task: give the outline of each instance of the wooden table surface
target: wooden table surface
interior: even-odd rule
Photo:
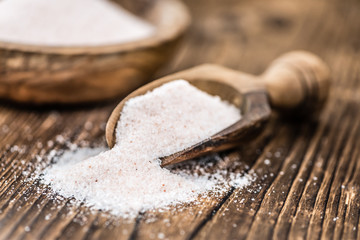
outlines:
[[[199,205],[188,205],[182,212],[170,211],[140,214],[136,220],[128,221],[112,218],[102,213],[89,213],[85,207],[76,207],[67,199],[48,198],[49,189],[33,181],[27,182],[23,170],[33,171],[34,167],[46,165],[55,149],[67,149],[72,145],[64,142],[57,136],[61,135],[72,144],[85,145],[89,143],[105,146],[104,125],[116,102],[88,106],[47,108],[28,107],[0,102],[0,239],[171,239],[330,239],[360,239],[360,126],[360,2],[355,0],[342,1],[328,0],[241,0],[186,0],[193,16],[193,24],[176,56],[159,72],[159,76],[206,62],[216,63],[254,74],[260,74],[272,59],[287,51],[301,49],[312,51],[323,58],[331,66],[333,83],[329,101],[318,122],[301,120],[291,122],[274,116],[262,137],[258,142],[221,154],[222,157],[246,163],[258,176],[255,182],[246,189],[231,189],[222,198],[214,198]],[[271,164],[265,164],[265,159],[269,159]]]

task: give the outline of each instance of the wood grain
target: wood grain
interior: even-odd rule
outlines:
[[[135,221],[127,221],[110,217],[101,213],[91,213],[84,207],[77,208],[67,199],[48,198],[48,189],[36,183],[25,182],[26,178],[21,172],[47,162],[46,157],[38,163],[36,155],[48,156],[52,149],[68,149],[71,145],[55,140],[59,134],[72,143],[82,145],[105,145],[105,122],[117,102],[68,108],[49,108],[44,109],[1,102],[0,115],[0,239],[158,239],[360,239],[360,122],[360,39],[360,1],[320,0],[316,1],[304,0],[260,0],[254,1],[220,0],[185,0],[189,7],[195,20],[176,57],[159,73],[157,77],[207,62],[224,65],[231,68],[256,75],[263,72],[272,59],[290,50],[303,49],[316,53],[329,64],[332,74],[333,84],[330,94],[330,99],[318,121],[305,120],[289,121],[274,114],[263,136],[255,142],[221,154],[222,158],[230,162],[241,161],[243,170],[255,172],[258,176],[253,185],[245,189],[230,189],[222,196],[205,201],[200,205],[189,205],[183,211],[147,212],[139,215]],[[265,159],[269,159],[271,164],[265,164]]]

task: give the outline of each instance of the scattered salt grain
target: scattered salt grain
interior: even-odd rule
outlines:
[[[54,142],[51,140],[50,140],[47,142],[47,146],[50,148],[54,146]]]
[[[276,151],[274,155],[277,159],[278,158],[281,156],[281,152],[277,151],[277,153]]]
[[[8,0],[0,1],[0,40],[10,42],[22,43],[40,45],[58,46],[81,45],[92,45],[115,44],[133,41],[149,37],[154,34],[154,27],[150,24],[131,14],[113,2],[108,0],[63,0],[59,1],[53,0]]]
[[[36,147],[40,149],[43,148],[43,144],[41,142],[37,142],[36,145]]]
[[[12,146],[10,150],[11,152],[15,152],[19,151],[20,147],[19,149],[19,146],[15,145],[13,146]]]
[[[4,124],[2,127],[2,132],[5,134],[9,132],[10,131],[10,127],[9,129],[8,125]]]
[[[135,217],[138,212],[172,206],[186,202],[192,202],[210,190],[215,194],[224,192],[232,186],[241,187],[248,185],[253,178],[243,173],[230,173],[224,170],[219,170],[211,173],[207,172],[206,165],[200,167],[195,163],[191,173],[180,166],[171,168],[161,168],[159,158],[181,150],[209,137],[232,124],[240,119],[240,112],[235,106],[223,101],[218,97],[210,95],[197,89],[184,80],[178,80],[166,84],[142,96],[136,97],[126,102],[116,129],[117,142],[114,148],[110,150],[82,148],[74,152],[68,152],[63,155],[56,164],[45,171],[42,182],[51,185],[54,191],[65,197],[73,197],[96,209],[100,209],[127,218]]]
[[[93,127],[93,123],[89,121],[86,121],[84,125],[85,130],[90,131]]]
[[[59,144],[63,144],[65,141],[65,140],[64,136],[60,135],[57,135],[56,138],[56,142],[61,143]]]
[[[158,233],[157,237],[159,238],[157,239],[164,239],[165,235],[162,233]]]

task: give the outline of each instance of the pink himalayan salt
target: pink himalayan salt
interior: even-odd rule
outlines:
[[[225,179],[219,176],[213,178],[209,175],[199,176],[179,172],[178,174],[172,173],[168,169],[160,167],[159,157],[179,151],[209,137],[232,124],[240,119],[240,112],[236,107],[223,101],[219,97],[213,96],[201,91],[183,80],[175,80],[143,95],[129,100],[124,107],[116,130],[117,138],[116,146],[112,149],[86,159],[87,155],[95,154],[87,149],[72,153],[65,154],[64,159],[47,170],[43,178],[44,182],[50,184],[55,191],[66,197],[73,197],[96,209],[104,210],[123,217],[135,217],[138,212],[196,200],[200,194],[210,191],[222,191],[218,184],[225,184]],[[249,177],[232,174],[230,178],[233,185],[241,186],[249,183]],[[74,162],[68,159],[72,158],[79,159]]]
[[[39,45],[59,46],[82,45],[93,45],[116,44],[134,41],[141,39],[147,38],[155,34],[155,27],[141,19],[133,15],[118,5],[108,0],[2,0],[0,3],[0,41]]]

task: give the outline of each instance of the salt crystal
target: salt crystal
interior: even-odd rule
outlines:
[[[13,152],[18,152],[20,148],[18,147],[20,146],[15,145],[11,147],[10,151]]]
[[[85,130],[90,131],[93,127],[93,123],[89,121],[86,121],[84,125]]]
[[[65,138],[61,135],[57,135],[56,137],[56,141],[61,144],[65,142]]]
[[[55,156],[56,156],[57,152],[56,150],[51,150],[49,154],[49,157],[52,158]],[[40,157],[40,159],[41,159],[41,158]]]
[[[37,142],[36,145],[37,148],[42,148],[43,146],[44,145],[40,142]]]
[[[43,0],[13,0],[9,1],[0,1],[0,41],[55,46],[84,45],[116,44],[134,41],[141,39],[147,38],[155,33],[155,28],[150,24],[133,15],[118,5],[108,0],[63,0],[59,1]]]
[[[178,80],[166,84],[144,95],[131,99],[125,103],[116,131],[116,146],[110,150],[82,148],[73,153],[69,152],[64,154],[55,165],[45,171],[43,182],[51,185],[54,190],[65,197],[73,197],[96,209],[107,211],[119,216],[133,218],[140,212],[156,208],[160,213],[164,207],[185,202],[193,202],[202,194],[209,191],[225,192],[228,186],[244,187],[253,179],[247,175],[236,173],[228,174],[230,181],[226,181],[226,171],[220,171],[209,174],[205,171],[198,175],[190,175],[181,167],[178,171],[160,167],[159,157],[166,156],[184,149],[213,135],[239,120],[241,116],[239,110],[232,105],[197,89],[184,80]]]
[[[54,146],[54,142],[51,140],[50,140],[47,142],[47,146],[50,148]]]
[[[8,125],[4,124],[2,127],[2,132],[5,134],[9,132],[10,131],[10,127],[9,129]]]
[[[323,159],[321,158],[319,162],[316,163],[316,165],[319,169],[320,168],[322,167],[322,163]]]

